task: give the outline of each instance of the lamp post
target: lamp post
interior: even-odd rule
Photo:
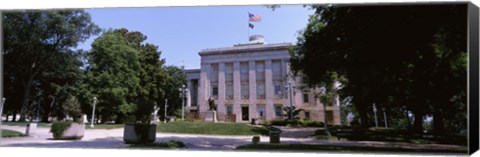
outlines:
[[[383,111],[384,116],[385,128],[388,128],[387,120],[385,108]]]
[[[184,121],[185,109],[185,99],[184,101],[185,97],[185,87],[186,89],[185,85],[182,85],[181,92],[182,106],[182,121]]]
[[[373,105],[373,109],[375,121],[375,126],[378,127],[377,114],[376,115],[377,110],[375,104],[375,102]]]
[[[164,123],[166,123],[167,115],[167,107],[168,107],[167,103],[167,99],[165,99],[164,113]]]
[[[90,127],[93,128],[94,128],[94,122],[95,110],[95,106],[97,98],[95,97],[93,97],[93,101],[94,99],[93,104],[92,114],[91,123]]]
[[[293,107],[293,102],[292,93],[292,89],[291,82],[288,82],[287,88],[288,92],[289,102],[290,109],[289,112],[290,120],[294,121],[292,120],[294,120],[293,115],[293,111],[292,113]]]

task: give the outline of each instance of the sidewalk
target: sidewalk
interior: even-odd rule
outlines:
[[[123,143],[123,128],[106,130],[104,129],[86,129],[84,138],[76,141],[66,140],[52,140],[52,134],[48,132],[50,128],[44,128],[38,127],[34,136],[26,137],[2,138],[1,146],[6,147],[36,147],[59,148],[128,148],[128,145]],[[360,146],[396,148],[422,149],[445,150],[443,149],[454,150],[467,151],[468,148],[464,146],[436,144],[416,144],[400,142],[359,141],[336,141],[318,140],[305,136],[313,131],[315,129],[298,130],[300,129],[286,129],[282,128],[281,143],[284,144],[304,144],[327,145],[350,146]],[[163,133],[157,133],[156,138],[157,136],[156,142],[160,142],[170,140],[182,141],[187,147],[187,149],[200,150],[232,150],[239,146],[250,144],[253,136],[233,136],[211,135],[185,134]],[[14,130],[21,132],[25,132],[26,127],[12,126],[2,126],[2,129]],[[269,136],[260,136],[260,143],[267,144],[269,143]],[[293,131],[299,131],[296,133]]]

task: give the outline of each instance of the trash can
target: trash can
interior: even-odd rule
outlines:
[[[280,135],[281,131],[273,130],[272,129],[269,133],[270,139],[270,143],[280,143]]]
[[[251,120],[251,125],[256,125],[256,120],[257,119],[253,118]]]
[[[253,136],[252,140],[252,144],[258,144],[260,141],[260,136]]]
[[[37,126],[37,123],[28,123],[27,125],[25,134],[28,135],[34,134]]]

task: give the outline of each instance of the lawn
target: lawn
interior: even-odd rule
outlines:
[[[252,125],[233,123],[217,123],[195,122],[171,122],[169,123],[162,123],[157,125],[157,132],[168,133],[178,133],[197,134],[220,135],[267,135],[269,131],[264,127],[250,126]]]
[[[1,136],[4,137],[8,138],[9,137],[19,137],[28,136],[20,132],[10,130],[6,130],[2,129],[2,133]]]
[[[15,126],[27,126],[28,123],[31,123],[29,122],[2,122],[2,125]],[[39,122],[38,124],[37,122],[37,127],[50,127],[51,125],[51,123],[49,123]]]
[[[467,140],[466,136],[454,135],[444,135],[422,134],[418,134],[411,132],[407,130],[399,130],[387,128],[372,128],[368,129],[350,128],[345,127],[344,129],[350,129],[348,137],[341,137],[344,139],[351,141],[375,141],[398,142],[403,142],[421,144],[433,144],[431,143],[445,144],[460,145],[467,146]],[[337,133],[337,129],[341,128],[332,128],[329,132],[333,135],[329,137],[325,134],[323,129],[317,130],[313,136],[319,139],[324,139],[335,140]]]
[[[89,123],[87,124],[86,125],[86,129],[111,129],[123,128],[125,124],[94,124],[94,128],[91,128]]]
[[[236,150],[243,150],[266,151],[290,151],[313,152],[330,152],[334,151],[343,152],[416,152],[445,153],[463,153],[461,154],[467,153],[467,150],[452,150],[442,149],[438,150],[428,149],[416,149],[412,148],[412,149],[403,148],[379,147],[357,146],[349,146],[327,145],[319,145],[297,144],[248,144],[250,145],[245,145],[237,147]]]

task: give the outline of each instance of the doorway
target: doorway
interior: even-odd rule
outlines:
[[[242,121],[248,121],[249,119],[249,108],[250,107],[246,106],[241,108],[242,112]]]

